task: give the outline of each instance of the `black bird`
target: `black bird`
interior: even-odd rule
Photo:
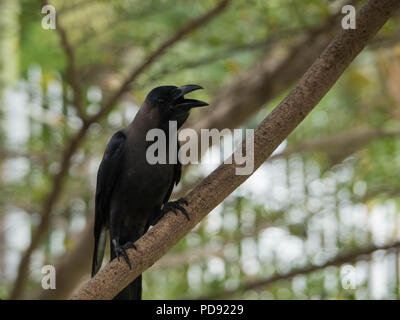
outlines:
[[[181,87],[171,86],[163,86],[154,88],[148,95],[130,125],[114,134],[108,143],[98,171],[95,201],[95,216],[94,235],[95,241],[92,268],[92,277],[100,270],[104,254],[106,239],[106,230],[110,232],[110,260],[122,256],[131,268],[129,259],[125,251],[129,248],[136,248],[133,243],[138,239],[167,212],[171,210],[175,212],[180,211],[188,218],[186,210],[181,205],[187,203],[183,198],[169,203],[168,201],[174,186],[180,181],[181,173],[181,165],[178,160],[176,164],[150,164],[146,159],[146,150],[154,141],[146,141],[146,135],[149,130],[157,128],[165,132],[168,146],[168,138],[169,121],[176,121],[178,130],[188,118],[191,108],[209,105],[202,101],[184,98],[185,94],[203,88],[196,85],[186,85]],[[141,299],[142,285],[141,274],[113,299]],[[168,159],[168,147],[166,159]]]

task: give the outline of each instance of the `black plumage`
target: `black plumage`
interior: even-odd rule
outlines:
[[[202,88],[195,85],[187,85],[182,87],[168,86],[163,86],[155,88],[148,94],[142,106],[129,126],[115,133],[109,141],[98,171],[95,204],[95,219],[94,232],[95,242],[92,269],[92,277],[100,269],[104,254],[106,239],[106,231],[110,233],[110,260],[122,256],[130,267],[130,262],[125,251],[128,247],[135,247],[134,242],[138,239],[170,209],[187,214],[181,205],[186,202],[183,198],[173,202],[168,202],[174,186],[180,181],[181,173],[181,163],[150,164],[146,157],[146,150],[154,142],[146,140],[146,135],[150,129],[160,129],[164,131],[167,138],[166,159],[169,159],[168,138],[169,121],[176,121],[177,129],[181,127],[189,115],[190,108],[204,106],[208,104],[198,100],[183,98],[186,93]],[[141,299],[141,275],[117,295],[116,299]]]

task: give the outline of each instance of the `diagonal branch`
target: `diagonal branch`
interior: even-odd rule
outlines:
[[[246,149],[246,141],[242,143],[243,149],[254,155],[254,168],[257,169],[272,153],[289,134],[294,130],[330,89],[347,67],[365,46],[368,42],[400,6],[400,0],[369,0],[357,15],[357,30],[343,30],[336,36],[325,50],[304,75],[296,86],[288,95],[259,126],[255,132],[254,139],[254,145]],[[134,262],[131,270],[124,261],[115,259],[110,262],[93,278],[84,285],[72,299],[108,299],[112,298],[133,280],[156,262],[212,210],[249,177],[244,175],[236,175],[234,170],[240,167],[234,160],[232,164],[223,164],[206,178],[185,197],[189,204],[186,208],[191,218],[188,222],[183,215],[176,216],[170,213],[163,217],[160,222],[136,242],[137,250],[132,249],[126,250],[130,260]]]
[[[17,277],[15,281],[13,289],[10,295],[9,299],[17,299],[22,293],[24,284],[28,276],[30,260],[32,254],[39,244],[47,230],[50,224],[51,216],[53,209],[59,198],[64,187],[64,180],[70,167],[72,158],[87,133],[88,127],[84,125],[70,141],[62,156],[60,167],[60,171],[54,176],[52,188],[49,194],[45,199],[43,205],[40,224],[34,231],[30,244],[22,256],[18,269]]]
[[[143,63],[131,73],[120,88],[116,92],[103,106],[99,112],[92,117],[86,119],[80,129],[71,139],[62,156],[59,172],[54,176],[52,189],[44,201],[40,223],[34,232],[30,243],[27,249],[22,256],[18,269],[17,277],[12,291],[9,298],[16,299],[20,297],[27,277],[28,279],[30,259],[32,254],[39,244],[48,228],[51,220],[51,214],[64,188],[64,180],[69,170],[72,158],[86,137],[91,124],[100,120],[107,115],[118,102],[124,93],[128,91],[133,81],[157,59],[165,53],[167,49],[174,45],[185,36],[189,33],[203,25],[220,12],[227,6],[230,0],[223,0],[217,6],[198,18],[190,22],[172,37],[166,41],[157,49],[145,59]]]
[[[278,274],[265,279],[254,280],[246,282],[236,290],[228,290],[218,293],[210,295],[205,295],[198,298],[199,300],[218,299],[225,299],[233,296],[240,292],[257,289],[263,289],[279,281],[285,280],[289,280],[296,276],[311,273],[332,266],[339,266],[348,263],[352,263],[364,259],[368,259],[370,255],[379,250],[388,250],[395,249],[400,247],[400,241],[398,241],[387,245],[379,246],[374,245],[364,248],[354,250],[344,254],[340,254],[320,265],[311,265],[304,267],[295,269],[285,274]]]

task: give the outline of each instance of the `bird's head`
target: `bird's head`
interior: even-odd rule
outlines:
[[[159,119],[160,123],[168,124],[168,121],[177,121],[178,128],[181,127],[188,117],[189,115],[189,111],[193,108],[207,106],[208,103],[198,100],[185,98],[184,96],[189,93],[196,90],[203,89],[201,86],[195,85],[185,85],[180,87],[172,86],[162,86],[152,89],[148,95],[143,106],[146,108],[146,112],[148,112]]]

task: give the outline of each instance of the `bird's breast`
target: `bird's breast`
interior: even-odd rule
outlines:
[[[136,200],[149,199],[156,204],[162,202],[166,193],[173,182],[174,174],[174,169],[173,165],[167,164],[155,164],[153,165],[146,162],[126,163],[127,168],[121,172],[125,172],[125,177],[121,177],[124,184],[124,190],[128,190]]]

